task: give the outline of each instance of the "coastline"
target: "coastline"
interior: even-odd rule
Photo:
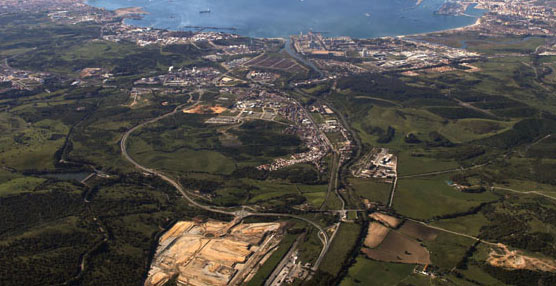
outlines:
[[[473,23],[463,26],[454,28],[450,28],[434,31],[425,32],[408,34],[404,35],[400,35],[361,37],[351,37],[357,39],[363,39],[394,38],[407,38],[416,37],[433,34],[440,33],[458,32],[466,30],[471,29],[480,25],[482,16],[465,15],[471,17],[477,17],[477,20]],[[91,5],[88,0],[80,0],[83,4],[93,8],[115,12],[117,17],[136,16],[141,16],[151,14],[143,7],[138,6],[132,7],[127,7],[115,9],[110,9],[102,7]],[[247,36],[241,35],[236,33],[236,35],[257,39],[279,39],[287,41],[290,35],[284,36],[267,37]],[[417,6],[423,3],[425,0],[416,0],[416,4]],[[139,27],[143,27],[136,24],[131,24],[123,23],[130,26]],[[174,31],[173,29],[155,28],[161,30]],[[233,34],[235,33],[221,32],[214,32],[216,33]],[[336,37],[342,37],[340,35]]]
[[[418,33],[405,35],[397,36],[399,38],[403,38],[420,37],[429,35],[433,34],[446,33],[454,33],[469,30],[475,27],[477,27],[481,25],[482,16],[476,18],[478,19],[472,24],[466,26],[455,28],[446,29],[437,31],[422,33]]]

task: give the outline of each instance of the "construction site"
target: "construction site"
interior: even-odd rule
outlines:
[[[182,221],[177,223],[161,237],[146,280],[144,286],[160,286],[175,278],[177,285],[205,286],[232,285],[242,285],[247,282],[275,250],[282,238],[281,231],[283,225],[279,223],[262,223],[240,224],[210,220],[205,222],[197,221]]]
[[[535,271],[556,272],[556,262],[552,259],[534,257],[526,255],[518,250],[511,250],[505,245],[499,242],[496,247],[492,247],[487,259],[486,262],[495,267],[500,267],[513,270],[518,269],[525,269]]]

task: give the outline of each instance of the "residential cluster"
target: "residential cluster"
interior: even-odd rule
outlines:
[[[350,136],[350,132],[339,122],[339,119],[336,114],[331,108],[324,104],[315,104],[309,107],[309,111],[311,112],[311,116],[321,124],[318,124],[319,128],[326,136],[327,141],[334,151],[340,155],[340,164],[341,164],[350,158],[354,147],[355,146]]]
[[[0,14],[27,12],[47,11],[59,9],[60,10],[70,9],[73,10],[88,9],[90,6],[83,4],[84,0],[55,0],[57,1],[49,0],[2,0],[0,4]]]
[[[235,103],[230,110],[227,111],[227,115],[219,115],[207,120],[206,123],[215,124],[232,124],[255,119],[273,121],[289,125],[285,132],[289,134],[294,134],[299,136],[304,142],[308,150],[305,152],[294,154],[286,158],[281,158],[277,159],[271,163],[259,166],[258,168],[271,171],[300,163],[312,163],[319,167],[321,159],[330,151],[331,145],[328,139],[306,110],[298,102],[279,93],[268,91],[255,85],[251,85],[248,89],[244,88],[230,87],[221,91],[221,92],[235,95]]]
[[[304,142],[308,150],[306,152],[294,154],[287,158],[280,158],[269,164],[259,166],[260,169],[265,169],[271,171],[297,164],[302,163],[312,163],[319,167],[321,159],[329,152],[331,146],[328,139],[315,123],[312,118],[305,109],[300,104],[293,100],[286,99],[287,104],[283,105],[278,111],[278,114],[282,117],[293,123],[293,125],[288,128],[289,133],[298,135]]]
[[[72,25],[84,22],[104,23],[109,21],[113,21],[116,15],[114,12],[105,10],[97,9],[89,6],[85,6],[78,9],[58,10],[48,13],[48,17],[54,22],[61,24],[68,24]]]
[[[549,1],[527,0],[506,0],[502,1],[496,0],[469,0],[465,2],[476,3],[478,8],[490,11],[480,19],[480,24],[473,28],[485,34],[533,35],[552,36],[556,34],[556,5],[547,5]]]

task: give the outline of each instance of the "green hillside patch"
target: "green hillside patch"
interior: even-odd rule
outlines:
[[[448,119],[455,120],[453,119],[476,118],[489,118],[493,117],[482,112],[472,109],[461,107],[434,107],[432,108],[428,108],[429,111],[442,117]]]
[[[56,152],[64,143],[68,128],[58,121],[47,119],[27,124],[19,117],[11,115],[3,114],[0,117],[0,149],[0,166],[4,166],[21,170],[49,170],[54,169],[54,156]]]
[[[397,285],[412,274],[414,265],[410,264],[380,262],[369,259],[362,255],[359,255],[356,259],[356,261],[349,269],[347,276],[342,281],[340,285],[343,286],[370,285]]]
[[[379,182],[368,179],[353,178],[349,180],[350,185],[355,191],[355,193],[364,199],[367,199],[372,202],[378,202],[383,204],[387,204],[390,194],[392,188],[392,184]]]
[[[408,148],[408,145],[416,145],[404,143],[404,137],[408,134],[412,134],[422,141],[428,141],[430,132],[437,132],[452,142],[457,143],[466,142],[483,138],[502,132],[512,125],[506,122],[487,119],[488,117],[481,113],[477,116],[477,111],[459,107],[434,107],[437,113],[445,111],[448,115],[447,119],[441,117],[443,114],[435,114],[424,109],[404,108],[391,108],[376,106],[372,106],[365,117],[355,120],[353,126],[357,131],[363,142],[375,145],[387,146],[395,148],[404,149]],[[385,141],[380,139],[386,135],[386,130],[390,127],[395,130],[395,136],[390,140]],[[461,116],[455,111],[462,112]]]
[[[436,217],[440,217],[452,214],[463,213],[467,212],[485,202],[496,200],[497,196],[489,192],[474,194],[461,192],[448,185],[449,176],[436,176],[434,177],[399,179],[397,188],[393,202],[394,209],[399,213],[406,216],[417,219],[430,219]]]
[[[201,150],[198,151],[186,149],[181,149],[171,153],[158,153],[154,152],[150,153],[144,153],[133,155],[134,158],[137,158],[137,161],[144,165],[152,168],[174,172],[206,172],[220,174],[231,174],[235,168],[234,161],[218,152]]]
[[[321,263],[320,270],[327,272],[334,276],[337,275],[342,268],[344,262],[351,254],[351,252],[356,245],[361,231],[361,226],[357,224],[342,223],[335,237],[328,252]]]
[[[318,208],[324,203],[326,196],[326,192],[320,192],[316,193],[306,193],[302,195],[306,198],[308,203],[314,208]]]
[[[489,224],[489,220],[480,213],[460,217],[448,219],[444,219],[430,223],[435,226],[436,226],[453,231],[462,233],[474,236],[479,236],[481,227]]]
[[[14,178],[8,181],[0,183],[0,196],[4,196],[18,194],[32,191],[38,186],[47,180],[43,178],[29,177],[20,177],[18,178]]]
[[[400,176],[419,174],[431,172],[449,170],[454,169],[459,167],[459,164],[453,160],[440,160],[433,157],[434,153],[422,150],[405,150],[398,153],[398,172]]]
[[[511,127],[511,122],[491,120],[487,119],[477,119],[471,118],[469,119],[461,119],[454,122],[451,122],[439,130],[439,132],[450,139],[452,139],[456,142],[463,142],[488,136],[501,132]]]
[[[446,270],[452,269],[454,267],[461,261],[469,247],[475,243],[475,240],[465,237],[443,232],[438,232],[437,238],[433,241],[425,241],[424,243],[429,251],[430,252],[432,264]]]

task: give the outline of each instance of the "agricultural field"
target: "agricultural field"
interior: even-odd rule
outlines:
[[[344,286],[367,285],[396,285],[406,279],[406,277],[412,274],[414,266],[410,264],[392,263],[379,262],[368,258],[362,255],[361,255],[356,258],[356,262],[350,268],[348,273],[340,285]]]
[[[392,187],[392,184],[387,183],[377,182],[368,179],[352,178],[354,179],[349,179],[350,187],[354,189],[355,194],[359,196],[363,199],[367,199],[372,202],[376,202],[384,204],[387,204],[389,199]]]

